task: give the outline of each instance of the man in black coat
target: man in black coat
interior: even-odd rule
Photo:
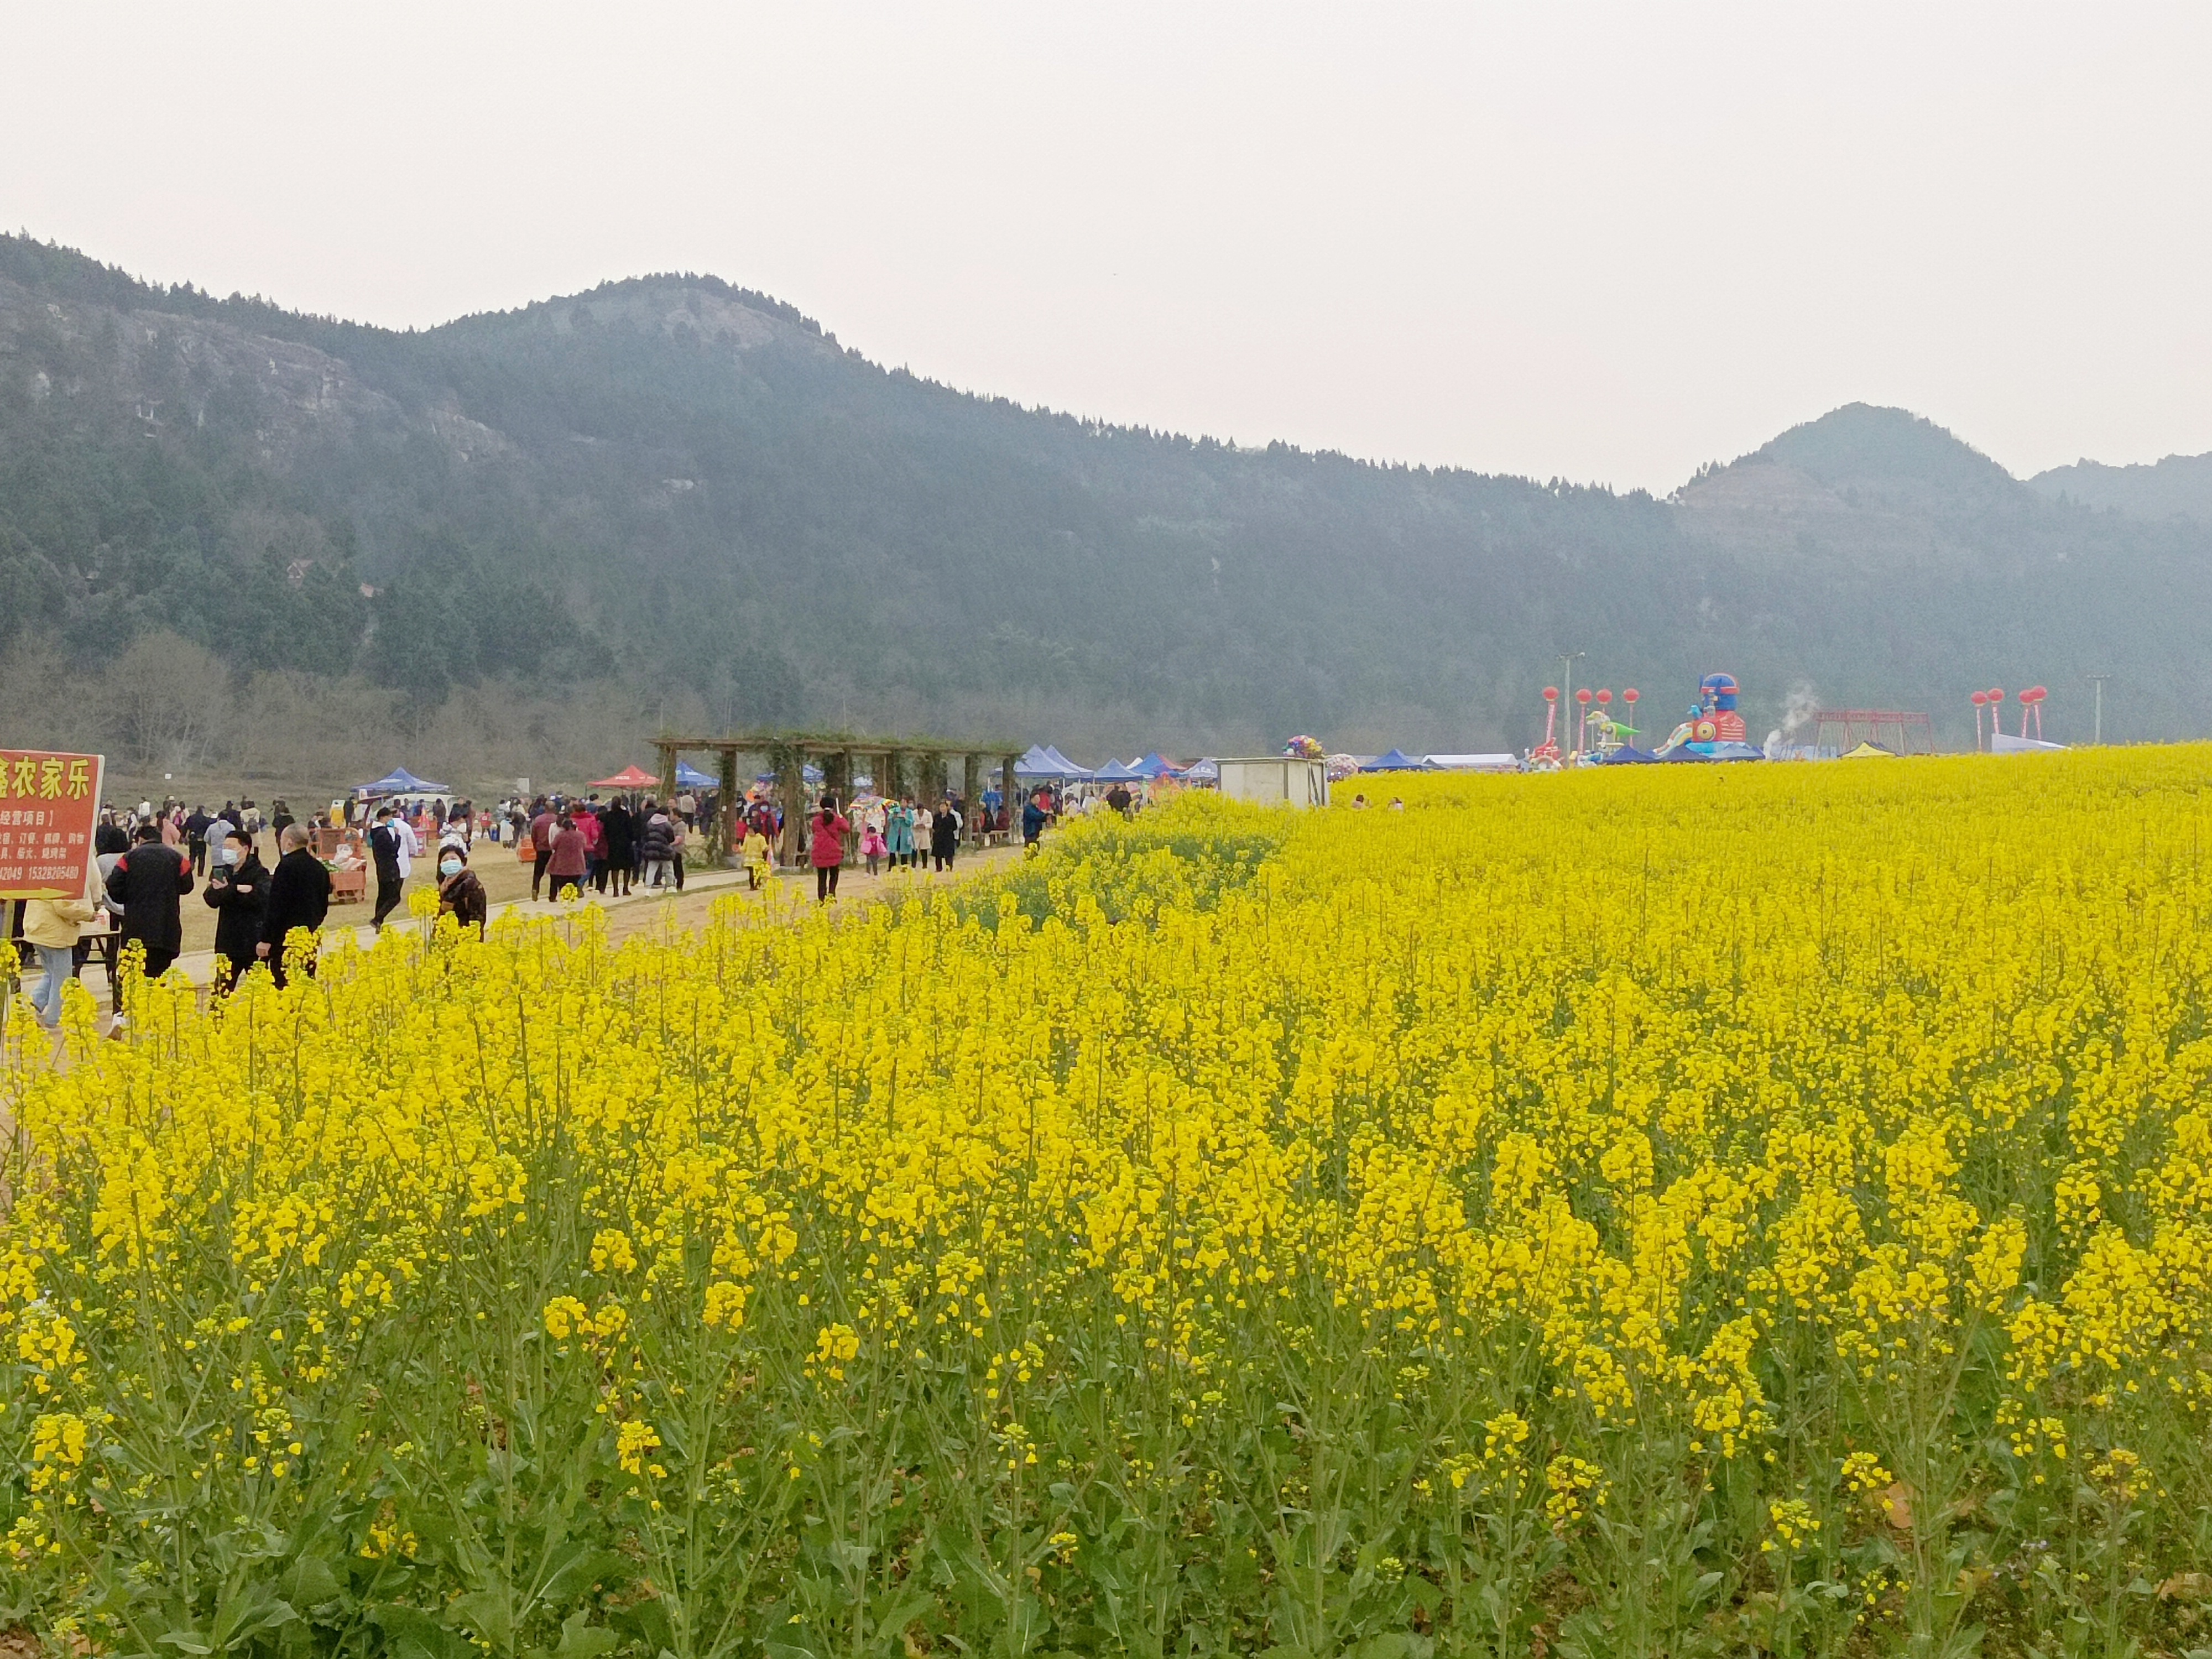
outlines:
[[[205,873],[209,853],[209,835],[213,821],[203,804],[198,804],[185,823],[187,852],[192,871],[197,875]]]
[[[218,997],[232,988],[255,961],[269,896],[270,874],[253,848],[252,836],[241,829],[233,828],[215,852],[203,897],[205,903],[217,911],[213,993]]]
[[[604,837],[604,868],[611,884],[611,890],[616,896],[629,895],[636,859],[636,821],[619,797],[600,815]]]
[[[279,988],[288,980],[283,949],[287,934],[299,927],[318,933],[327,914],[331,884],[330,872],[308,848],[309,836],[303,825],[289,824],[279,837],[283,854],[270,878],[256,954],[268,964]],[[304,972],[313,975],[314,962],[311,950],[300,962]]]
[[[392,822],[392,808],[387,805],[377,807],[368,840],[377,878],[377,891],[372,924],[380,934],[386,919],[399,902],[403,880],[400,855],[400,833]]]
[[[195,879],[183,852],[162,843],[158,821],[140,825],[135,844],[119,858],[106,878],[106,890],[111,902],[122,910],[121,940],[125,948],[135,939],[144,950],[144,975],[156,980],[173,963],[181,946],[180,896],[192,890]]]

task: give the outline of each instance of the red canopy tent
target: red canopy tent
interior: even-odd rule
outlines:
[[[588,787],[596,789],[611,789],[620,791],[632,791],[657,787],[659,781],[654,775],[648,774],[632,763],[613,776],[592,781]]]

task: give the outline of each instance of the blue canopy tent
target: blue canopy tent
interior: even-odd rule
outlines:
[[[1376,773],[1401,771],[1416,771],[1430,769],[1425,761],[1406,755],[1402,750],[1394,747],[1391,750],[1362,764],[1360,770],[1364,773]]]
[[[1218,782],[1220,775],[1218,763],[1210,757],[1195,762],[1183,775],[1188,781],[1194,782]]]
[[[1694,745],[1685,744],[1658,756],[1661,763],[1711,763],[1712,757],[1708,754],[1702,752]]]
[[[675,771],[675,779],[678,787],[691,788],[711,788],[719,787],[719,780],[679,760]]]
[[[1033,781],[1075,781],[1089,777],[1089,772],[1071,762],[1050,747],[1034,745],[1016,762],[1017,778]]]
[[[1091,780],[1097,782],[1127,782],[1145,781],[1144,775],[1126,765],[1109,758],[1109,762],[1091,774]]]
[[[1177,775],[1177,770],[1157,751],[1151,751],[1140,760],[1131,762],[1131,769],[1145,779],[1155,780],[1164,776]]]
[[[403,767],[398,768],[383,778],[374,782],[357,787],[354,793],[363,797],[413,794],[444,794],[448,793],[447,785],[420,779]]]
[[[1600,763],[1607,765],[1633,765],[1661,763],[1658,757],[1651,752],[1629,745],[1625,745],[1614,751]]]

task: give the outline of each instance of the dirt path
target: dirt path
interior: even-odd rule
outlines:
[[[608,939],[615,943],[641,931],[696,929],[704,925],[714,902],[728,895],[749,893],[743,871],[691,872],[683,893],[669,896],[635,890],[624,898],[588,894],[580,902],[608,911]],[[903,891],[925,890],[964,883],[1002,868],[1022,855],[1017,847],[963,851],[954,870],[941,874],[915,871],[888,872],[872,877],[857,866],[842,871],[836,905],[847,909]],[[480,846],[474,862],[486,880],[493,916],[512,914],[553,918],[564,913],[557,902],[529,899],[527,868],[518,860],[486,858],[503,850]],[[769,890],[749,896],[759,904],[812,904],[815,883],[811,869],[778,869]],[[321,933],[327,943],[349,935],[366,949],[376,938],[361,906],[334,908]],[[210,927],[196,932],[211,942],[180,954],[175,965],[192,984],[204,989],[210,984],[214,965]],[[87,964],[83,981],[105,1009],[111,1000],[105,970],[96,956]],[[388,926],[403,927],[410,921],[403,907]],[[428,878],[416,878],[406,884],[410,892]],[[198,905],[187,896],[186,915]]]

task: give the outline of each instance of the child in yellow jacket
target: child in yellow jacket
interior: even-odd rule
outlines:
[[[768,884],[771,877],[771,851],[769,841],[757,825],[749,829],[744,845],[743,856],[748,876],[749,890],[757,890]]]

